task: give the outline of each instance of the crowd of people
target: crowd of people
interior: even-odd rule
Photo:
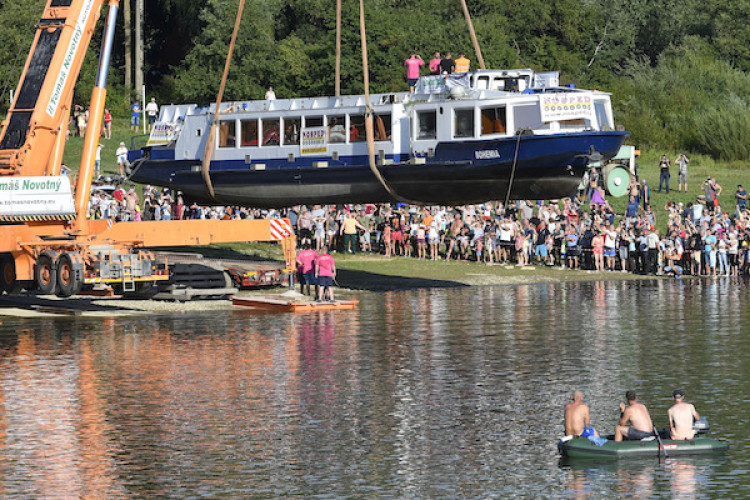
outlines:
[[[139,195],[133,187],[94,188],[90,204],[89,217],[128,221],[188,219],[247,219],[288,217],[296,230],[299,247],[307,246],[317,251],[327,248],[333,253],[378,253],[385,256],[432,260],[456,260],[490,264],[551,266],[569,269],[661,275],[733,276],[750,273],[750,213],[747,208],[747,191],[739,185],[735,194],[736,206],[724,211],[716,200],[721,188],[712,177],[703,184],[703,194],[688,204],[667,202],[661,217],[667,217],[666,233],[657,228],[657,216],[650,203],[649,187],[645,181],[632,183],[626,213],[618,217],[605,198],[601,186],[588,186],[575,197],[552,201],[514,201],[505,206],[499,202],[456,207],[379,204],[298,207],[282,210],[263,210],[234,207],[211,207],[185,203],[180,193],[173,194],[168,190],[145,185]]]
[[[430,207],[375,205],[332,207],[318,206],[289,211],[289,215],[297,229],[300,243],[319,249],[325,245],[334,251],[380,253],[386,256],[436,260],[463,260],[491,264],[540,265],[587,270],[654,274],[731,276],[750,272],[750,214],[745,207],[746,192],[740,185],[737,192],[737,204],[731,212],[722,210],[713,198],[707,202],[704,194],[687,204],[668,202],[664,208],[668,221],[665,235],[656,226],[656,215],[649,203],[642,205],[638,195],[631,195],[626,215],[618,218],[598,187],[593,194],[584,191],[578,197],[552,202],[517,201],[505,206],[499,202],[460,207]],[[633,188],[633,192],[649,189],[645,182]],[[707,179],[706,184],[715,186],[715,179]]]

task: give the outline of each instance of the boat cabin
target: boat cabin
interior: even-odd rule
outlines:
[[[426,162],[433,157],[439,144],[474,141],[488,141],[511,137],[519,133],[539,135],[614,129],[609,93],[560,87],[557,73],[538,73],[526,70],[481,70],[459,75],[421,77],[415,93],[374,94],[370,97],[374,114],[375,150],[378,164]],[[152,159],[161,157],[177,160],[194,160],[202,157],[207,138],[214,142],[213,161],[236,169],[240,163],[253,170],[288,168],[324,168],[335,165],[345,166],[367,155],[364,96],[340,96],[222,103],[214,138],[205,137],[214,114],[214,106],[178,105],[163,106],[148,143]]]

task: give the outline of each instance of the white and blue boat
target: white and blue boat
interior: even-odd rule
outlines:
[[[365,130],[365,96],[320,97],[222,103],[214,137],[207,137],[214,117],[214,106],[164,105],[145,147],[130,149],[131,181],[181,190],[185,198],[203,203],[265,207],[283,207],[292,205],[410,201],[426,204],[457,205],[504,199],[557,199],[574,193],[589,162],[606,161],[617,153],[629,133],[615,128],[609,93],[559,86],[557,73],[536,73],[531,70],[480,70],[461,75],[421,77],[415,93],[389,93],[370,96],[375,126],[375,157],[378,170],[390,189],[386,188],[370,168]],[[214,147],[209,171],[216,199],[210,197],[200,169],[207,139]]]

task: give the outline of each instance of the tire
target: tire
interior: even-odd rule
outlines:
[[[14,295],[19,293],[21,289],[21,283],[16,278],[15,261],[11,254],[2,254],[0,257],[0,293],[5,292],[10,295]]]
[[[57,294],[57,278],[55,260],[53,256],[45,252],[40,255],[37,259],[35,267],[35,281],[37,289],[43,294]]]
[[[69,253],[62,253],[58,259],[57,264],[57,295],[61,297],[69,297],[80,292],[83,286],[83,281],[78,271],[74,268],[73,259]]]

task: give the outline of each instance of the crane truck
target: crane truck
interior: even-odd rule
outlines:
[[[88,204],[107,91],[106,84],[119,0],[47,0],[15,94],[0,132],[0,293],[14,294],[24,289],[67,297],[102,282],[124,292],[142,290],[169,278],[168,266],[154,258],[148,248],[244,241],[282,241],[288,267],[294,262],[294,238],[288,219],[218,221],[210,220],[120,222],[88,219]],[[106,3],[107,11],[97,75],[90,102],[90,113],[76,185],[61,170],[75,83],[78,78],[85,54]]]

